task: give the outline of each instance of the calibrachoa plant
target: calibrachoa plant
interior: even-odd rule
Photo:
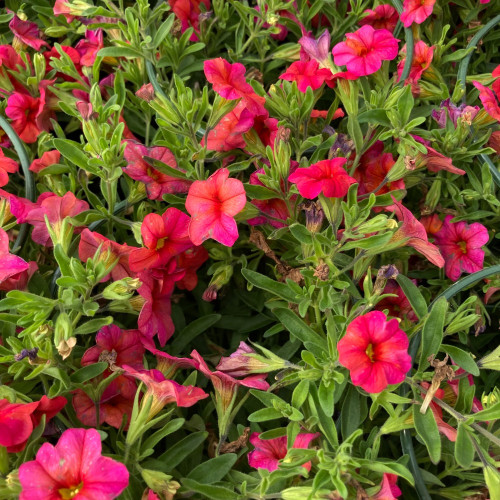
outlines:
[[[500,156],[500,2],[484,0],[170,0],[149,3],[145,0],[5,0],[0,21],[0,499],[48,500],[299,499],[361,500],[500,499],[499,298]]]

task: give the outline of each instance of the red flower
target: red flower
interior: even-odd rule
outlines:
[[[205,181],[195,181],[190,188],[186,201],[186,208],[192,217],[189,227],[189,236],[194,245],[200,245],[207,239],[211,238],[226,246],[232,246],[238,237],[238,230],[234,216],[243,210],[246,203],[246,196],[243,184],[239,179],[229,179],[229,171],[224,168],[220,168]]]
[[[58,164],[60,160],[60,152],[57,150],[52,150],[44,153],[39,159],[35,159],[30,165],[29,170],[33,172],[38,173],[44,169],[55,164]]]
[[[130,252],[135,248],[124,244],[120,244],[109,239],[96,232],[92,232],[85,227],[81,235],[79,246],[79,257],[82,262],[86,262],[88,258],[93,258],[100,247],[99,262],[103,262],[107,268],[112,267],[111,272],[100,281],[106,281],[111,278],[114,282],[133,275],[129,265],[129,258]]]
[[[25,44],[33,48],[37,51],[40,51],[42,46],[48,46],[48,43],[40,39],[40,31],[38,27],[34,22],[21,20],[16,14],[9,23],[9,28],[14,35]]]
[[[457,430],[443,420],[443,411],[439,405],[431,401],[429,407],[432,412],[438,427],[438,431],[446,437],[447,437],[450,442],[455,442],[457,437]],[[435,392],[434,397],[439,399],[443,399],[445,392],[443,389],[440,388]],[[431,385],[427,382],[421,382],[421,386],[425,389],[429,389]]]
[[[155,214],[148,214],[144,219],[141,226],[141,232],[143,243],[146,248],[134,249],[130,252],[129,261],[130,268],[134,273],[147,269],[164,267],[170,259],[191,247],[192,245],[188,235],[189,217],[185,214],[176,208],[171,207],[166,210],[162,216]]]
[[[315,199],[321,192],[325,197],[334,198],[343,198],[347,193],[350,185],[356,183],[355,179],[349,176],[343,167],[347,160],[344,158],[333,158],[333,159],[320,161],[306,168],[298,168],[294,173],[289,176],[289,182],[297,184],[299,192],[304,198],[311,199]]]
[[[37,122],[37,118],[41,102],[40,98],[36,98],[24,93],[15,92],[7,99],[7,107],[5,110],[6,115],[13,120],[12,126],[21,139],[27,143],[32,143],[36,142],[42,130]]]
[[[142,182],[146,185],[146,191],[149,199],[156,200],[161,200],[164,194],[171,194],[186,193],[191,185],[191,181],[170,176],[164,173],[159,171],[147,163],[144,159],[145,156],[158,160],[175,169],[178,169],[175,158],[171,151],[165,147],[155,147],[149,148],[141,144],[132,141],[128,141],[125,148],[124,157],[128,164],[123,170],[129,176],[133,179]]]
[[[222,58],[217,58],[204,61],[204,72],[207,79],[213,86],[214,91],[218,93],[221,97],[228,100],[232,100],[240,98],[247,94],[254,93],[253,88],[246,82],[245,73],[245,67],[239,63],[230,63]]]
[[[266,469],[271,472],[279,468],[279,462],[285,458],[288,452],[286,436],[265,440],[260,438],[260,433],[255,432],[251,435],[249,441],[256,448],[248,454],[248,460],[250,467]],[[312,441],[321,435],[319,433],[303,433],[296,436],[292,449],[307,449]],[[311,468],[311,461],[302,465],[308,472]]]
[[[80,40],[75,47],[80,55],[80,64],[83,66],[92,66],[100,49],[104,48],[103,39],[103,32],[100,28],[96,30],[86,30],[85,35],[85,39]]]
[[[403,7],[403,11],[400,17],[402,24],[407,28],[414,22],[417,24],[421,24],[432,14],[434,5],[437,0],[404,0]]]
[[[363,13],[368,14],[358,22],[361,26],[366,25],[371,25],[375,30],[384,29],[393,32],[397,24],[399,17],[397,10],[392,6],[388,4],[384,4],[377,6],[374,10],[368,9]]]
[[[313,91],[321,87],[325,81],[331,78],[332,74],[330,70],[326,68],[319,69],[319,63],[315,60],[308,61],[297,61],[291,64],[287,69],[285,73],[281,74],[279,78],[285,80],[292,82],[296,80],[299,91],[305,93],[310,86]]]
[[[377,494],[370,498],[373,500],[396,500],[402,493],[397,484],[398,475],[385,473],[384,472],[380,490],[377,493]]]
[[[378,393],[382,391],[390,384],[397,384],[403,381],[412,364],[408,351],[408,337],[399,327],[399,322],[395,318],[387,321],[387,317],[382,312],[372,311],[355,319],[348,325],[346,335],[338,342],[339,362],[350,371],[352,383],[370,393]]]
[[[202,3],[205,7],[205,11],[210,11],[210,0],[167,0],[173,12],[182,24],[182,32],[185,32],[189,27],[193,27],[195,32],[190,38],[190,41],[194,41],[198,40],[196,33],[199,33],[199,16],[201,12],[200,6]]]
[[[66,398],[59,396],[52,399],[42,396],[41,400],[31,403],[11,403],[6,399],[0,400],[0,445],[7,447],[8,453],[17,453],[24,449],[29,438],[34,429],[39,425],[43,415],[46,415],[46,424],[63,409],[67,402]]]
[[[428,235],[435,235],[441,228],[443,224],[437,213],[432,215],[426,216],[420,218],[420,221],[424,227]]]
[[[421,78],[423,73],[430,67],[433,57],[434,46],[429,47],[426,43],[420,40],[414,46],[414,51],[409,76],[405,83],[415,83]],[[398,76],[398,81],[400,80],[406,60],[405,56],[398,64],[397,68]],[[406,56],[406,44],[400,52]]]
[[[402,319],[408,318],[407,319],[413,322],[419,320],[414,312],[410,303],[400,286],[394,280],[389,280],[382,293],[383,294],[390,294],[397,295],[394,297],[385,297],[375,305],[376,310],[382,311],[386,308],[389,312],[389,316],[398,317]]]
[[[465,171],[456,167],[452,163],[452,159],[447,157],[430,147],[430,142],[418,136],[413,135],[413,138],[418,142],[424,145],[427,149],[427,153],[423,154],[419,152],[416,157],[415,168],[426,167],[429,171],[434,172],[445,170],[457,175],[465,175]]]
[[[2,150],[0,148],[0,187],[4,186],[8,183],[9,179],[8,173],[15,173],[18,171],[19,167],[18,163],[14,160],[10,158],[5,156]]]
[[[188,249],[177,256],[177,269],[184,271],[184,275],[176,284],[177,289],[192,291],[196,286],[198,282],[197,270],[208,260],[209,255],[206,249],[201,246]]]
[[[476,81],[473,81],[474,86],[479,90],[479,97],[487,113],[493,118],[498,121],[500,121],[500,108],[497,96],[495,94],[492,90],[487,87]]]

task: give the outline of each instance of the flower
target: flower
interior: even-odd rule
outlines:
[[[465,175],[465,171],[456,167],[452,163],[452,159],[446,156],[434,149],[430,147],[430,142],[418,136],[413,135],[414,139],[425,146],[427,150],[426,154],[418,152],[415,161],[415,168],[427,167],[428,170],[432,172],[437,172],[443,170],[450,172],[457,175]]]
[[[403,5],[403,11],[400,17],[402,24],[407,28],[414,22],[417,24],[421,24],[432,14],[434,5],[437,0],[404,0]]]
[[[390,31],[385,29],[375,30],[371,25],[364,25],[360,29],[353,33],[346,33],[346,42],[341,42],[334,46],[332,51],[334,58],[334,63],[338,66],[346,65],[348,72],[352,73],[357,76],[364,76],[372,74],[379,70],[383,60],[391,60],[397,57],[399,40],[393,37]]]
[[[257,373],[264,373],[269,371],[269,364],[263,362],[257,359],[245,355],[248,354],[256,354],[256,351],[241,340],[237,350],[228,357],[222,357],[217,365],[216,369],[233,377],[243,377]]]
[[[440,109],[438,110],[433,110],[431,115],[442,129],[446,126],[447,116],[450,118],[455,128],[458,126],[459,121],[470,125],[480,109],[479,106],[469,106],[465,103],[463,103],[458,107],[453,104],[449,98],[441,102]]]
[[[173,377],[177,370],[183,368],[192,368],[196,369],[197,365],[196,361],[192,359],[188,358],[180,358],[172,356],[165,352],[151,347],[150,352],[156,356],[157,363],[156,370],[159,370],[166,378]]]
[[[401,240],[407,238],[406,245],[410,246],[426,257],[429,261],[440,268],[445,265],[445,261],[438,248],[433,244],[428,241],[427,233],[424,227],[404,205],[393,198],[395,213],[398,219],[402,224],[393,236],[392,241]]]
[[[60,160],[60,152],[57,150],[50,150],[52,151],[47,151],[43,153],[43,154],[39,159],[35,159],[31,164],[29,168],[30,171],[37,173],[41,172],[44,169],[55,164],[58,164]]]
[[[299,39],[299,43],[301,46],[301,50],[310,58],[315,60],[319,63],[325,65],[328,61],[330,47],[330,43],[331,39],[329,31],[325,29],[323,33],[319,36],[317,40],[311,36],[305,35]]]
[[[133,249],[130,253],[129,260],[130,269],[134,272],[138,272],[145,269],[158,268],[165,266],[170,259],[193,246],[188,235],[188,229],[190,218],[178,209],[170,206],[162,215],[152,213],[147,215],[144,219],[141,226],[141,232],[143,243],[146,248]]]
[[[48,46],[47,42],[40,39],[40,31],[38,27],[34,22],[22,20],[15,14],[9,24],[9,27],[14,36],[23,43],[33,48],[37,51],[40,51],[43,46]]]
[[[387,320],[386,315],[379,311],[372,311],[355,319],[348,325],[346,335],[338,342],[339,361],[341,365],[347,368],[350,372],[352,383],[370,393],[378,393],[382,391],[390,384],[397,384],[403,381],[412,364],[411,358],[408,352],[408,337],[399,327],[399,322],[395,319]]]
[[[221,97],[228,100],[232,100],[240,98],[247,94],[254,93],[253,88],[246,81],[245,75],[246,69],[241,63],[230,63],[221,57],[215,59],[205,60],[203,66],[205,75],[207,79],[213,86],[214,91],[218,93]]]
[[[95,30],[86,30],[85,34],[85,38],[80,40],[75,47],[80,55],[80,64],[83,66],[92,66],[95,60],[100,49],[104,48],[103,39],[103,32],[101,28]]]
[[[186,31],[190,27],[194,27],[194,32],[189,41],[197,41],[198,39],[197,33],[199,33],[199,16],[201,12],[200,6],[203,4],[207,12],[210,8],[210,0],[167,0],[170,6],[172,11],[181,22],[182,33]]]
[[[91,231],[85,227],[81,235],[79,245],[79,257],[82,262],[86,262],[88,258],[93,258],[99,248],[100,250],[98,261],[103,263],[107,269],[111,268],[110,273],[100,281],[106,281],[110,279],[117,281],[124,278],[129,277],[133,274],[129,266],[129,258],[130,252],[135,248],[124,244],[120,244],[107,238],[99,233]]]
[[[150,102],[154,100],[155,96],[155,91],[153,86],[150,82],[141,86],[140,89],[135,92],[135,95],[139,98],[149,103]]]
[[[375,307],[379,311],[386,309],[389,311],[389,315],[403,319],[407,318],[409,321],[416,322],[418,319],[408,299],[399,285],[394,280],[389,280],[382,292],[383,295],[388,294],[396,295],[396,297],[386,297],[379,301]],[[415,283],[417,281],[411,280]]]
[[[493,149],[494,149],[498,156],[499,154],[500,156],[500,130],[492,132],[492,133],[488,141],[487,145]]]
[[[305,93],[310,86],[313,91],[321,87],[326,80],[331,78],[332,74],[330,70],[326,68],[319,69],[319,63],[315,60],[308,61],[297,61],[291,64],[287,69],[285,73],[281,74],[279,78],[285,80],[293,82],[296,81],[299,91]]]
[[[55,415],[60,412],[67,402],[66,398],[59,396],[52,399],[42,396],[41,400],[30,403],[11,403],[6,399],[0,400],[0,445],[7,447],[8,453],[15,453],[23,451],[32,432],[40,423],[43,415],[45,415],[47,424]]]
[[[178,169],[175,158],[171,151],[165,147],[155,147],[149,148],[134,141],[127,141],[124,153],[124,157],[128,164],[123,170],[128,176],[135,180],[142,182],[146,185],[146,190],[148,198],[152,200],[161,200],[164,194],[170,194],[187,193],[192,181],[170,176],[158,170],[147,163],[144,157],[149,157],[159,161],[174,169]]]
[[[405,83],[415,83],[421,78],[423,73],[430,67],[433,57],[434,46],[429,47],[426,43],[420,40],[414,46],[413,56],[409,76]],[[406,62],[406,44],[401,51],[405,56],[398,64],[397,68],[398,78],[398,82],[400,79]]]
[[[441,228],[443,223],[439,217],[437,213],[431,215],[422,217],[421,216],[420,221],[424,227],[428,235],[435,235]]]
[[[19,167],[18,163],[14,160],[10,158],[5,156],[2,150],[0,148],[0,187],[4,186],[8,183],[9,179],[8,173],[15,173],[18,171]]]
[[[457,430],[443,420],[443,412],[441,408],[438,404],[431,401],[429,407],[432,412],[438,428],[438,431],[445,436],[452,442],[455,442],[457,437]],[[438,388],[433,397],[439,399],[443,399],[445,392],[442,388]],[[421,382],[421,386],[425,389],[429,389],[431,384],[427,382]]]
[[[396,27],[399,17],[397,10],[392,6],[388,4],[383,4],[377,6],[374,10],[368,9],[363,13],[368,14],[359,21],[360,26],[369,25],[376,29],[386,29],[392,33]]]
[[[7,233],[0,227],[0,290],[5,290],[20,289],[15,285],[20,281],[28,281],[22,279],[23,276],[28,274],[30,270],[30,264],[34,264],[34,268],[30,275],[37,269],[36,263],[28,263],[18,256],[9,253],[9,238]]]
[[[343,166],[347,162],[346,158],[334,158],[330,160],[323,160],[311,165],[306,168],[299,168],[288,177],[289,182],[297,184],[299,192],[304,198],[311,199],[315,199],[321,192],[325,197],[336,198],[343,198],[347,193],[350,185],[356,183],[355,179],[348,175]]]
[[[449,279],[455,281],[460,277],[463,272],[470,273],[477,272],[483,268],[483,264],[485,252],[480,248],[488,243],[489,237],[488,231],[485,226],[479,223],[468,224],[464,221],[452,223],[453,215],[447,215],[444,220],[442,228],[435,236],[435,242],[443,254],[445,261],[445,272]]]
[[[384,473],[380,489],[374,496],[370,497],[373,500],[396,500],[402,493],[397,484],[398,476],[394,474]]]
[[[498,121],[500,121],[500,110],[499,101],[497,97],[493,91],[479,82],[473,81],[474,86],[479,90],[479,97],[487,113],[493,118]]]
[[[285,436],[267,440],[261,439],[260,434],[255,432],[250,436],[249,441],[256,448],[248,454],[248,461],[250,466],[256,468],[261,468],[266,469],[271,472],[279,468],[279,462],[285,458],[288,452],[287,445],[287,437]],[[321,435],[319,433],[301,433],[296,436],[292,449],[307,449],[312,441]],[[308,472],[311,468],[311,461],[302,465]]]
[[[35,143],[42,130],[39,126],[37,119],[40,107],[42,103],[40,98],[35,98],[26,93],[14,92],[7,100],[7,106],[5,110],[5,114],[12,119],[12,126],[21,139],[27,143]]]
[[[209,255],[206,249],[201,246],[193,247],[183,252],[177,256],[177,268],[183,271],[184,275],[176,284],[177,289],[192,291],[196,286],[198,282],[197,270],[208,260]]]
[[[38,451],[35,460],[23,463],[19,469],[19,479],[22,489],[19,500],[53,500],[69,498],[77,500],[90,498],[102,500],[111,500],[117,498],[128,485],[129,475],[127,468],[122,464],[112,459],[101,455],[102,448],[100,434],[94,429],[72,429],[65,430],[55,447],[49,443],[44,443]]]
[[[211,238],[226,246],[233,246],[238,236],[238,229],[234,216],[243,210],[246,203],[246,196],[243,184],[239,179],[229,179],[229,171],[225,168],[220,168],[205,181],[195,181],[190,187],[186,201],[186,208],[192,218],[189,224],[189,236],[194,245],[200,245],[207,239]]]

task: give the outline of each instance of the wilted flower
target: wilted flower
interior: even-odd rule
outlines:
[[[330,50],[330,42],[331,38],[328,30],[324,30],[324,32],[316,39],[306,34],[299,39],[299,44],[301,45],[301,49],[312,59],[325,66],[328,61]]]
[[[147,83],[147,84],[142,85],[140,89],[134,93],[139,98],[149,103],[150,102],[155,98],[155,92],[152,84],[151,83]]]
[[[40,51],[43,46],[48,46],[48,43],[40,38],[41,32],[37,25],[33,22],[27,20],[23,20],[15,14],[9,24],[9,27],[14,36],[23,43],[33,48],[37,51]]]

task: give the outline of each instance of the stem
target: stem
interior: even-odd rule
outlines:
[[[414,44],[413,33],[411,27],[407,28],[405,27],[404,29],[406,45],[406,57],[405,62],[401,76],[398,84],[403,84],[409,76],[411,69],[413,57],[414,49]],[[392,3],[400,15],[403,11],[403,7],[400,0],[392,0]]]

